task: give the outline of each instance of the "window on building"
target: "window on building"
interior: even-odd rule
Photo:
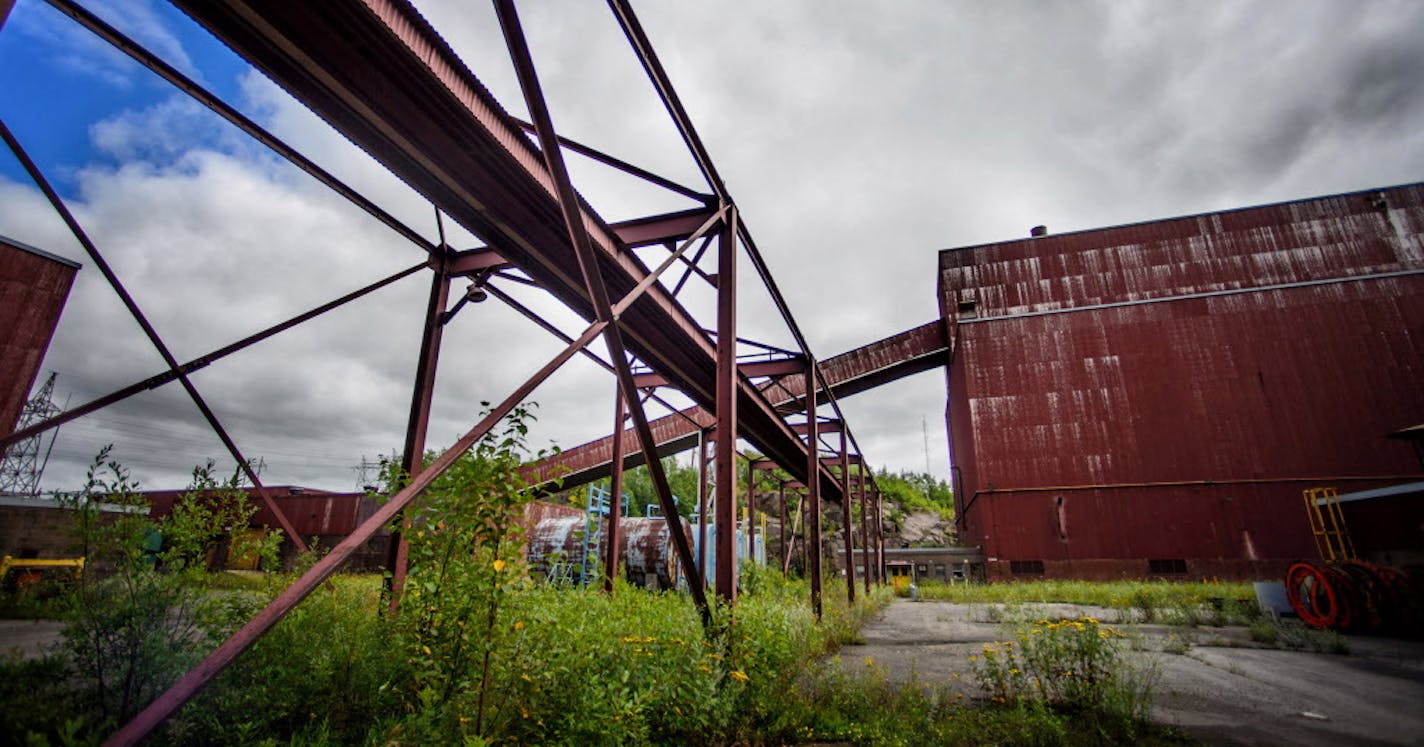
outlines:
[[[965,301],[960,301],[957,306],[957,315],[960,320],[977,319],[977,302],[974,300],[967,300]]]
[[[1010,572],[1014,575],[1043,575],[1045,571],[1043,560],[1010,560]]]
[[[1149,559],[1149,573],[1155,575],[1185,575],[1188,571],[1187,565],[1185,559]]]

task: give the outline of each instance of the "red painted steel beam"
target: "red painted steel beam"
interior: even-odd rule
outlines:
[[[865,470],[856,470],[857,487],[855,493],[861,509],[860,524],[862,560],[862,568],[864,572],[864,590],[868,597],[871,592],[871,586],[873,574],[870,561],[870,534],[869,527],[872,522],[870,515],[865,487]]]
[[[811,607],[817,620],[822,618],[822,578],[820,492],[822,480],[805,480],[807,487],[806,503],[808,536],[804,546],[807,554],[806,570],[810,578]],[[818,440],[816,411],[817,387],[813,382],[814,370],[808,370],[804,375],[809,428],[806,455],[808,465],[805,471],[808,475],[820,473],[820,464],[815,444]]]
[[[450,278],[441,268],[433,274],[418,357],[407,429],[403,449],[401,467],[403,474],[408,478],[418,475],[422,468],[429,420],[435,385],[443,327],[442,321],[448,301]],[[387,549],[387,575],[384,580],[390,611],[396,611],[403,590],[408,562],[408,545],[403,532],[404,516],[397,519],[397,528],[391,532]]]
[[[943,336],[943,322],[936,320],[825,360],[819,365],[836,396],[849,396],[896,379],[946,364],[948,349]],[[577,486],[608,476],[611,437],[601,439],[567,449],[530,467],[527,480],[534,485],[561,475],[565,486]],[[697,430],[711,424],[711,413],[695,407],[653,421],[654,431],[659,434],[659,456],[667,456],[697,446]],[[793,374],[777,378],[761,387],[780,412],[802,411],[805,376]]]
[[[560,135],[557,140],[561,146],[599,162],[694,200],[709,204],[715,204],[718,200],[712,195],[701,193],[586,145]],[[516,123],[527,132],[534,133],[534,128],[532,124],[515,118]]]
[[[272,513],[300,552],[307,551],[306,544],[284,513],[273,500],[250,463],[242,453],[160,336],[62,199],[4,122],[0,119],[0,135],[87,254],[163,360],[174,377],[182,386],[198,410],[258,493],[263,503]]]
[[[280,139],[225,103],[221,99],[91,13],[71,0],[47,0],[51,5],[200,103],[399,234],[432,255],[438,253],[438,247],[416,231],[304,156]]]
[[[680,242],[692,236],[708,219],[719,212],[715,207],[705,207],[672,213],[645,217],[612,224],[609,227],[625,247],[630,249],[645,246],[665,244],[671,242]]]
[[[419,14],[401,0],[334,0],[322,3],[290,3],[277,0],[176,0],[181,8],[441,209],[586,319],[595,318],[592,302],[582,284],[574,249],[563,227],[552,179],[539,151]],[[655,286],[619,318],[630,350],[703,406],[710,407],[715,399],[716,348],[687,313],[665,290]],[[764,453],[800,472],[801,445],[758,391],[747,380],[737,382],[743,436]],[[618,239],[588,205],[579,202],[579,216],[592,241],[599,271],[613,296],[623,295],[648,273],[634,254],[620,250]]]
[[[422,262],[369,285],[235,342],[181,364],[176,371],[170,370],[160,373],[68,410],[56,416],[0,438],[0,452],[13,443],[33,436],[148,390],[152,390],[176,380],[178,373],[191,373],[264,340],[425,269],[426,264]]]
[[[584,221],[581,203],[572,186],[513,0],[495,0],[495,6],[516,73],[540,141],[545,165],[554,183],[558,204],[569,241],[573,245],[579,270],[588,296],[592,302],[596,319],[608,323],[604,330],[604,337],[615,369],[620,391],[627,403],[640,443],[647,452],[656,452],[656,444],[635,389],[623,339],[623,322],[616,313],[594,252],[592,235]],[[694,558],[687,539],[681,530],[681,521],[660,460],[650,459],[647,464],[654,490],[668,523],[669,534],[681,566],[695,577]],[[688,587],[706,626],[711,624],[710,608],[703,592],[701,578],[693,578]],[[650,277],[629,291],[624,300],[644,299],[655,285]],[[730,221],[735,224],[734,212]]]
[[[804,372],[807,366],[805,360],[801,358],[780,360],[744,362],[736,364],[736,368],[747,379],[771,376],[783,376]],[[654,372],[636,373],[634,379],[636,385],[641,388],[669,386],[665,377]]]
[[[717,444],[714,464],[715,476],[716,545],[715,590],[718,597],[732,603],[737,597],[736,514],[736,443],[739,433],[738,420],[736,344],[737,298],[735,215],[734,211],[730,226],[724,229],[718,238],[717,337],[718,363],[716,401],[714,412],[716,419],[714,438]]]
[[[707,532],[709,491],[707,477],[708,456],[707,451],[707,431],[705,427],[698,431],[697,448],[698,470],[698,550],[696,562],[700,578],[706,579]]]
[[[607,540],[607,550],[604,560],[604,591],[612,593],[617,576],[620,553],[623,476],[623,470],[613,470],[610,489]],[[615,385],[615,409],[613,445],[614,453],[613,464],[622,463],[626,399],[620,385]]]
[[[479,248],[451,254],[444,262],[445,272],[451,276],[463,276],[473,274],[483,270],[500,269],[510,266],[508,262],[496,252],[487,248]]]
[[[326,580],[357,550],[398,514],[406,508],[462,455],[532,393],[538,386],[602,332],[607,325],[603,322],[593,322],[585,331],[494,408],[469,431],[438,457],[305,573],[203,660],[104,742],[105,747],[130,747],[137,744],[171,716]]]
[[[645,32],[627,0],[608,0],[609,5],[689,150],[721,204],[728,205],[733,203],[708,153]],[[738,233],[747,254],[802,353],[808,357],[814,381],[806,386],[807,392],[819,386],[827,387],[827,398],[835,414],[843,419],[836,397],[814,357],[784,297],[772,276],[746,225],[739,224]],[[845,433],[859,452],[853,434]],[[836,487],[831,484],[832,494]]]
[[[843,536],[845,547],[845,573],[848,604],[854,605],[856,596],[855,585],[854,544],[853,496],[851,490],[851,476],[849,466],[848,439],[843,432],[840,439],[840,457],[842,494],[844,498],[841,505],[844,517]]]
[[[841,433],[843,428],[843,423],[839,420],[832,419],[830,420],[821,420],[817,427],[818,433],[822,434],[831,433]],[[809,428],[808,424],[792,424],[792,429],[800,435],[805,435],[809,432]]]

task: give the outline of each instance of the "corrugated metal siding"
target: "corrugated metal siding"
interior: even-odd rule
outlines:
[[[79,266],[46,255],[0,236],[0,434],[7,435],[12,432],[36,379],[39,369]]]
[[[1424,186],[1411,186],[1097,230],[1042,237],[942,252],[940,276],[950,310],[962,301],[976,301],[979,317],[996,316],[1413,269],[1424,267]],[[1376,208],[1379,194],[1384,194],[1388,209]]]
[[[374,512],[376,501],[363,493],[332,493],[300,488],[294,488],[302,492],[293,493],[293,486],[267,486],[269,495],[291,522],[296,531],[304,536],[334,536],[343,537],[351,533],[361,519]],[[142,494],[152,507],[150,516],[161,517],[171,512],[173,504],[187,491],[155,491]],[[249,502],[258,508],[251,521],[252,526],[278,527],[279,523],[254,489],[245,488]]]
[[[941,303],[951,324],[952,352],[948,421],[966,539],[984,544],[993,576],[997,560],[1043,560],[1049,573],[1126,573],[1148,558],[1195,558],[1189,565],[1245,574],[1288,558],[1313,555],[1299,483],[1077,490],[1037,493],[973,493],[993,489],[1416,473],[1419,466],[1408,444],[1384,440],[1383,435],[1424,419],[1424,273],[1367,279],[1360,276],[1420,270],[1421,189],[1416,186],[1385,191],[1389,210],[1377,210],[1374,192],[942,253]],[[1095,309],[1096,304],[1175,296],[1250,287],[1246,292]],[[958,303],[975,298],[978,320],[957,322]],[[1302,286],[1260,287],[1338,278],[1355,279]],[[1068,308],[1072,311],[1002,318]]]

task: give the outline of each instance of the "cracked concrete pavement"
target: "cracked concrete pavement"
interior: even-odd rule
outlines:
[[[1131,657],[1138,665],[1154,668],[1158,676],[1154,692],[1154,718],[1178,726],[1195,738],[1212,745],[1424,745],[1424,642],[1349,635],[1350,655],[1341,655],[1262,648],[1240,627],[1190,627],[1118,622],[1118,611],[1085,606],[1053,604],[1029,604],[1013,606],[896,600],[862,631],[863,644],[842,647],[840,665],[850,672],[867,671],[867,660],[885,673],[888,681],[945,684],[968,699],[984,695],[974,684],[968,658],[986,643],[1006,639],[1014,620],[1097,618],[1129,634],[1133,641]]]

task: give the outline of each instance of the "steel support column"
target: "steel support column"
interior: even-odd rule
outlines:
[[[862,454],[862,460],[856,473],[857,483],[856,495],[860,508],[860,522],[863,580],[865,594],[869,595],[874,574],[871,565],[871,551],[869,526],[872,522],[870,517],[869,506],[865,489],[865,472],[866,466]]]
[[[856,598],[855,582],[856,578],[854,559],[854,538],[853,495],[851,489],[852,479],[850,474],[848,452],[848,436],[844,428],[840,435],[840,458],[842,506],[844,518],[843,536],[845,545],[844,549],[845,575],[848,603],[853,605]]]
[[[747,458],[748,470],[747,515],[748,526],[747,539],[748,563],[755,563],[755,540],[756,534],[755,530],[756,512],[755,504],[756,486],[756,471],[753,467],[751,459]]]
[[[708,514],[708,480],[707,467],[708,463],[707,446],[707,429],[699,430],[698,441],[698,545],[696,565],[700,577],[706,579],[707,534]]]
[[[625,400],[621,385],[616,385],[615,390],[615,415],[612,448],[613,465],[610,480],[611,494],[609,500],[608,527],[606,535],[607,550],[604,560],[604,577],[603,586],[605,591],[611,593],[618,573],[619,551],[621,529],[622,493],[624,481],[624,442]],[[656,452],[645,458],[656,459]]]
[[[883,518],[883,496],[878,490],[874,493],[877,542],[877,571],[879,575],[879,581],[883,584],[886,580],[885,555]]]
[[[780,481],[778,487],[778,500],[780,523],[780,540],[779,549],[782,559],[783,576],[786,576],[786,558],[789,557],[787,551],[787,539],[788,535],[787,520],[788,518],[785,491],[785,481]]]
[[[717,533],[715,592],[719,597],[730,602],[735,602],[737,588],[736,535],[737,382],[736,349],[736,214],[733,210],[719,237],[718,254],[716,407],[715,502]]]
[[[421,471],[422,467],[443,329],[442,320],[448,301],[450,281],[442,262],[433,274],[413,388],[408,425],[403,448],[401,467],[405,479],[413,478]],[[408,544],[404,536],[405,518],[402,514],[396,518],[397,529],[392,530],[387,550],[387,576],[385,581],[389,610],[394,612],[398,606],[408,568]]]
[[[810,477],[806,482],[807,495],[806,506],[807,515],[806,522],[808,537],[803,545],[806,555],[806,571],[810,577],[811,603],[814,615],[819,622],[822,616],[822,564],[821,560],[820,471],[818,422],[816,411],[817,396],[815,381],[816,367],[814,361],[810,361],[805,377],[807,428],[807,473]]]
[[[603,332],[629,412],[632,416],[655,492],[669,527],[669,533],[681,566],[695,573],[695,561],[661,463],[657,456],[657,445],[635,387],[618,319],[613,310],[603,276],[595,257],[581,207],[570,180],[513,0],[495,0],[495,7],[520,84],[536,130],[545,166],[553,182],[564,224],[597,320],[607,323]],[[699,579],[692,579],[689,588],[705,624],[710,624],[710,610]],[[735,209],[728,216],[728,225],[735,231]],[[633,291],[640,292],[648,287],[639,285]]]

